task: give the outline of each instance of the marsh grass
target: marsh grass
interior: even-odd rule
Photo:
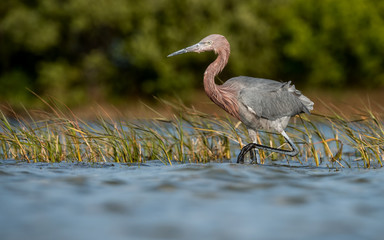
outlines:
[[[163,104],[172,110],[173,115],[169,118],[155,112],[158,117],[147,120],[125,120],[121,118],[114,119],[105,113],[101,115],[94,121],[86,121],[79,118],[67,108],[62,106],[53,101],[47,102],[41,99],[49,107],[50,111],[31,112],[26,109],[24,114],[17,114],[11,109],[0,112],[0,158],[5,159],[16,159],[31,162],[59,162],[64,161],[83,162],[102,162],[141,163],[152,160],[159,160],[166,164],[177,162],[206,163],[212,161],[227,161],[231,159],[235,159],[240,149],[250,140],[244,125],[230,118],[209,115],[188,107],[179,102],[177,103],[159,100]],[[299,147],[300,151],[299,155],[293,158],[279,154],[261,151],[261,164],[268,163],[282,163],[335,167],[382,167],[384,139],[384,130],[383,123],[380,117],[369,110],[361,111],[358,119],[352,120],[335,112],[332,117],[319,115],[296,117],[287,130]],[[259,132],[258,137],[259,143],[275,147],[288,148],[283,137],[272,133],[264,132]]]

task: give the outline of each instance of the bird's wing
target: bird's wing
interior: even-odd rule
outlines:
[[[305,107],[303,103],[300,99],[301,93],[297,90],[289,83],[281,83],[278,85],[268,85],[254,87],[244,88],[240,91],[239,95],[239,101],[250,111],[257,116],[268,119],[273,120],[283,117],[296,115],[305,112],[309,113],[309,110]]]

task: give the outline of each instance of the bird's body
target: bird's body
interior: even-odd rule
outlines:
[[[290,118],[291,117],[301,113],[308,113],[312,108],[312,102],[298,91],[290,82],[282,83],[277,81],[266,79],[255,78],[243,76],[238,76],[240,77],[231,78],[222,85],[224,89],[237,89],[233,91],[238,103],[238,109],[239,120],[243,122],[246,126],[255,130],[259,129],[272,130],[279,132],[286,127]]]
[[[212,101],[246,125],[253,142],[244,147],[238,157],[238,162],[243,160],[244,154],[254,148],[268,150],[283,153],[293,156],[297,154],[298,150],[284,131],[291,117],[301,113],[309,113],[313,108],[313,102],[302,94],[289,82],[280,82],[273,80],[242,76],[231,78],[221,85],[215,84],[215,76],[219,74],[227,64],[230,52],[230,45],[223,35],[213,34],[205,38],[198,43],[169,55],[172,56],[188,52],[194,52],[215,51],[218,56],[214,62],[209,65],[204,74],[204,88],[206,93]],[[278,149],[256,144],[256,133],[257,129],[272,130],[282,134],[290,144],[293,149],[292,151]]]

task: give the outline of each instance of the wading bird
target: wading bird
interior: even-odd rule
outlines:
[[[209,65],[204,74],[204,88],[207,95],[212,101],[234,117],[238,119],[247,127],[249,135],[253,142],[248,144],[241,149],[237,159],[237,163],[243,163],[245,154],[250,152],[252,160],[257,162],[260,157],[259,153],[259,149],[275,152],[292,156],[296,156],[299,151],[293,142],[284,131],[291,117],[301,113],[309,113],[313,108],[314,103],[300,92],[289,82],[280,82],[273,80],[264,79],[242,76],[231,78],[221,85],[215,84],[215,78],[223,69],[226,65],[228,61],[230,53],[230,44],[224,36],[217,34],[213,34],[204,38],[198,43],[170,54],[168,57],[190,52],[199,52],[214,51],[217,55],[216,60]],[[292,150],[288,150],[270,147],[256,143],[257,138],[256,131],[260,129],[276,131],[281,134],[289,144]]]

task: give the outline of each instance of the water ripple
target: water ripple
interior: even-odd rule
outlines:
[[[349,169],[339,170],[322,168],[270,165],[253,165],[225,163],[195,164],[176,164],[166,166],[159,162],[136,165],[70,163],[50,164],[28,164],[9,160],[0,162],[0,239],[71,239],[75,237],[85,239],[265,239],[380,239],[384,233],[381,223],[384,215],[384,206],[382,202],[384,191],[382,184],[384,177],[383,170],[365,170]]]

